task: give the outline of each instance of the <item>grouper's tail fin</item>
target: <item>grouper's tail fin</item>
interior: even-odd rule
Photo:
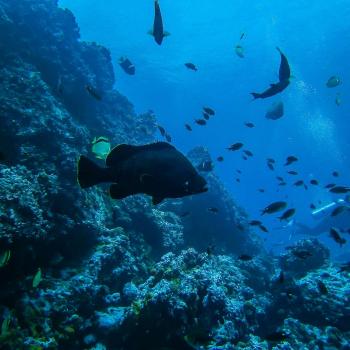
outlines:
[[[92,161],[88,158],[82,155],[79,158],[77,166],[77,180],[81,188],[87,188],[95,185],[100,183],[109,181],[107,169],[99,166]]]

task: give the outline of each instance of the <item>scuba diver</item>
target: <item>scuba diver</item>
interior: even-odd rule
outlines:
[[[344,232],[350,230],[350,197],[348,196],[344,199],[339,199],[312,211],[312,215],[315,220],[319,221],[312,227],[299,223],[294,223],[296,228],[294,232],[296,234],[302,234],[310,236],[318,236],[324,233],[328,233],[331,228],[335,227]]]

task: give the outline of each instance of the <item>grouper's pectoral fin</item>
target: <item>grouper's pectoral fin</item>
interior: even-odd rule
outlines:
[[[112,199],[122,199],[132,194],[128,189],[126,189],[120,185],[116,184],[112,184],[109,189],[109,193]]]
[[[152,204],[155,205],[156,205],[162,202],[164,199],[163,197],[155,196],[153,196],[152,199]]]

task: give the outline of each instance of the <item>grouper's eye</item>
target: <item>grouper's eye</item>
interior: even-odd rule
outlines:
[[[187,180],[187,182],[186,180],[183,186],[185,191],[188,192],[189,190],[190,185],[190,181]]]

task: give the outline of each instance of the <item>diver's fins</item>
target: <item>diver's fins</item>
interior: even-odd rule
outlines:
[[[81,155],[78,161],[77,168],[77,180],[81,188],[87,188],[93,186],[102,182],[106,182],[110,181],[110,178],[108,170],[99,166],[85,156]]]

